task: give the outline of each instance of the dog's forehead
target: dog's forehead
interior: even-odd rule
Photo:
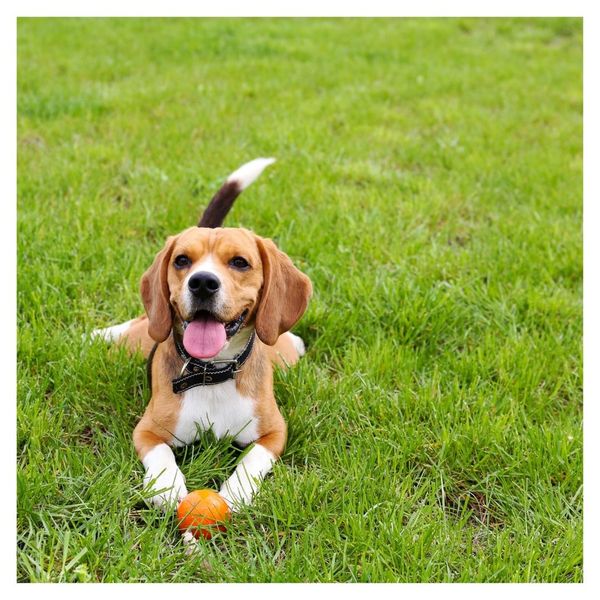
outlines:
[[[221,253],[230,254],[231,252],[257,254],[258,252],[254,236],[250,231],[240,228],[207,228],[193,227],[182,232],[178,237],[176,244],[176,252],[182,252],[193,253],[197,255],[201,255],[209,253]]]

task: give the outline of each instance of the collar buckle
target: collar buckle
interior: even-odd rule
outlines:
[[[240,367],[238,358],[228,359],[221,359],[211,360],[210,363],[211,365],[218,364],[225,364],[232,365],[231,374],[231,379],[236,379],[236,375],[242,371]],[[206,371],[206,366],[205,369]]]
[[[234,364],[237,366],[238,360],[237,362],[237,358],[232,358],[234,359],[216,359],[208,361],[208,364],[219,364],[223,363]]]

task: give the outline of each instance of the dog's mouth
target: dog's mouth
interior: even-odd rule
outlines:
[[[248,308],[233,320],[228,322],[221,321],[211,312],[204,310],[197,311],[192,320],[184,322],[183,346],[192,357],[200,359],[214,358],[221,351],[229,339],[236,335],[242,326],[248,313]]]

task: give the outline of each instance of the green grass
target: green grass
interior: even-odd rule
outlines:
[[[582,22],[578,19],[422,19],[346,20],[174,19],[130,20],[21,19],[18,32],[18,581],[412,581],[582,581]],[[130,436],[149,399],[143,360],[80,341],[83,332],[139,315],[138,281],[167,236],[193,224],[224,176],[248,159],[272,155],[280,159],[240,200],[227,221],[274,239],[314,281],[315,297],[297,329],[310,348],[299,368],[277,376],[276,394],[289,426],[289,446],[253,505],[238,516],[228,532],[204,543],[199,557],[186,558],[174,522],[144,504],[141,469]],[[219,484],[240,456],[228,442],[207,439],[177,454],[191,489]]]

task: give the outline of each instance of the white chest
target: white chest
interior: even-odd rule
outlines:
[[[179,416],[175,431],[174,446],[181,446],[193,443],[198,438],[198,431],[206,431],[211,429],[217,438],[232,436],[240,445],[247,445],[258,438],[258,420],[255,414],[254,402],[251,398],[239,395],[234,379],[214,386],[199,386],[184,392],[182,396]]]

